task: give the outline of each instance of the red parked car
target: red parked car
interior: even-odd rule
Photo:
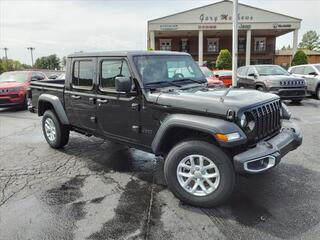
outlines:
[[[218,87],[222,87],[224,86],[222,81],[214,77],[213,73],[209,68],[205,67],[200,67],[201,71],[203,72],[206,77],[209,86]]]
[[[218,79],[222,81],[226,87],[228,87],[232,86],[232,71],[230,70],[214,70],[213,72],[215,79]]]
[[[5,72],[0,75],[0,108],[13,107],[20,107],[23,109],[27,109],[27,101],[26,92],[29,85],[31,81],[36,80],[41,80],[48,79],[44,73],[37,71],[13,71],[11,72]]]

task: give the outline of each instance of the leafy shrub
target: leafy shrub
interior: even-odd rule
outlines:
[[[298,50],[294,55],[293,60],[292,58],[291,66],[306,64],[308,64],[308,60],[307,56],[303,50]]]
[[[216,68],[219,69],[229,69],[229,71],[232,67],[232,57],[228,49],[222,49],[219,54],[216,63]]]

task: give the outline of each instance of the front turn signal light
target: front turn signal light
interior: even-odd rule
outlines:
[[[238,132],[234,132],[236,133],[224,134],[219,133],[214,135],[217,140],[224,142],[230,142],[238,140],[241,138],[240,134]]]

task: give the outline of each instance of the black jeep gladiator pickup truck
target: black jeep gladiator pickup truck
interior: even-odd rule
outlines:
[[[45,139],[52,148],[61,148],[68,143],[70,131],[75,131],[89,136],[92,135],[114,141],[161,156],[165,159],[164,172],[168,187],[179,199],[193,205],[205,207],[214,206],[226,200],[232,192],[235,182],[235,173],[254,174],[264,172],[276,166],[284,155],[302,145],[302,136],[300,131],[289,122],[290,114],[285,105],[281,103],[278,96],[254,90],[238,89],[216,89],[208,88],[205,76],[189,54],[172,52],[139,51],[137,52],[117,52],[81,53],[68,56],[65,80],[53,80],[32,82],[28,94],[29,110],[42,116],[42,126]]]

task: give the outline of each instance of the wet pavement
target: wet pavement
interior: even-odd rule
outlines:
[[[71,134],[69,144],[62,150],[50,149],[44,139],[41,129],[41,119],[34,114],[23,111],[0,110],[0,240],[23,239],[91,239],[95,240],[112,239],[320,239],[320,113],[320,101],[309,99],[298,105],[288,104],[295,117],[294,121],[302,128],[304,135],[303,147],[287,155],[279,166],[268,173],[259,176],[249,177],[237,176],[237,182],[233,196],[227,203],[217,208],[207,209],[196,208],[183,204],[166,189],[162,171],[163,160],[147,153],[115,144],[92,137],[88,138],[76,133]]]

